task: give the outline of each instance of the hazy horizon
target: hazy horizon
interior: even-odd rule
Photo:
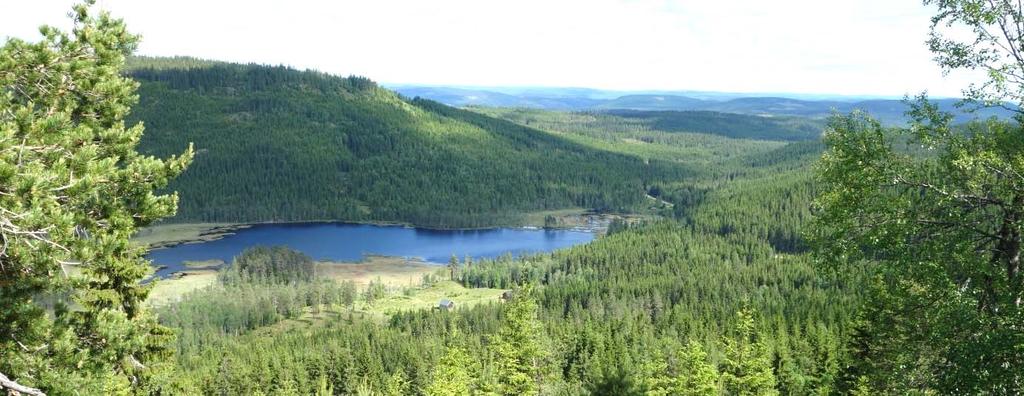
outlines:
[[[838,101],[875,100],[903,100],[907,95],[853,94],[849,95],[823,92],[810,92],[806,93],[788,92],[744,92],[686,89],[638,89],[634,90],[606,89],[583,86],[541,86],[531,85],[509,86],[444,84],[426,84],[378,81],[377,83],[387,88],[445,88],[488,91],[515,95],[514,91],[567,90],[589,90],[603,93],[629,95],[648,95],[689,96],[686,94],[703,95],[716,95],[729,98],[759,98],[776,97],[801,100],[834,100]],[[962,99],[962,95],[933,95],[929,93],[929,99]],[[918,93],[907,92],[912,97]]]
[[[393,0],[362,2],[308,1],[300,7],[269,1],[178,2],[171,5],[151,1],[101,0],[96,5],[127,21],[130,30],[144,37],[137,54],[148,56],[187,56],[232,62],[278,64],[342,75],[362,75],[387,85],[466,87],[579,87],[615,91],[688,91],[734,93],[749,95],[782,94],[798,96],[897,98],[926,91],[937,97],[958,97],[971,76],[961,73],[944,77],[924,44],[932,11],[917,0],[872,0],[857,2],[798,0],[766,3],[749,1],[719,4],[672,1],[616,0],[547,2],[538,0],[482,4],[468,0],[452,0],[428,3]],[[39,22],[65,28],[70,24],[66,15],[74,1],[60,0],[9,5],[10,11],[0,16],[0,36],[37,40]]]

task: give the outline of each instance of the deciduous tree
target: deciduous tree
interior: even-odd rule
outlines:
[[[952,126],[952,116],[941,113],[922,96],[914,107],[912,127],[888,129],[862,114],[833,118],[825,139],[829,147],[817,169],[823,192],[817,202],[816,239],[821,263],[874,268],[871,289],[853,340],[855,363],[846,377],[857,379],[856,387],[895,392],[916,391],[961,394],[1018,394],[1024,386],[1024,330],[1024,275],[1021,271],[1021,236],[1024,229],[1024,126],[1020,117],[1013,121],[987,120],[963,126]],[[1024,24],[1020,3],[1001,0],[925,0],[938,8],[929,45],[944,69],[984,69],[989,78],[965,91],[968,98],[1017,110],[1024,99]],[[964,29],[971,33],[964,38],[949,32]]]

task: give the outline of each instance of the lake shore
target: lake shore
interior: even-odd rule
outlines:
[[[141,229],[132,237],[132,241],[151,250],[165,248],[188,243],[201,243],[216,240],[232,234],[238,230],[248,228],[255,224],[229,223],[174,223],[155,225]]]
[[[160,224],[140,229],[131,240],[151,250],[166,248],[184,244],[209,242],[231,235],[236,231],[260,225],[287,224],[321,224],[334,223],[415,228],[427,230],[454,231],[464,230],[471,231],[488,230],[502,228],[540,229],[545,227],[545,217],[551,216],[557,219],[557,226],[551,229],[589,232],[603,234],[613,219],[636,217],[632,215],[596,213],[581,209],[566,209],[559,210],[536,212],[525,214],[523,223],[516,225],[496,225],[485,227],[469,227],[451,228],[423,226],[400,222],[332,220],[274,221],[243,223],[180,223]]]

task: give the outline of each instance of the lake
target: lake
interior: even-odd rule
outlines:
[[[175,272],[186,270],[184,261],[221,260],[228,262],[246,248],[259,245],[274,246],[283,245],[302,252],[316,260],[329,261],[359,261],[366,255],[381,255],[414,258],[438,264],[447,263],[453,254],[461,259],[467,256],[477,259],[498,257],[507,253],[513,255],[546,252],[589,242],[595,238],[595,234],[587,231],[502,228],[479,230],[435,230],[393,226],[341,223],[302,223],[298,224],[261,224],[239,230],[218,240],[199,243],[183,244],[151,251],[147,256],[156,266],[167,266],[156,273],[157,277],[165,277]]]

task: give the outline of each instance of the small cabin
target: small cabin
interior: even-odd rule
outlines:
[[[455,307],[455,303],[452,301],[448,299],[441,299],[438,304],[437,307],[438,309],[445,310],[453,309]]]

